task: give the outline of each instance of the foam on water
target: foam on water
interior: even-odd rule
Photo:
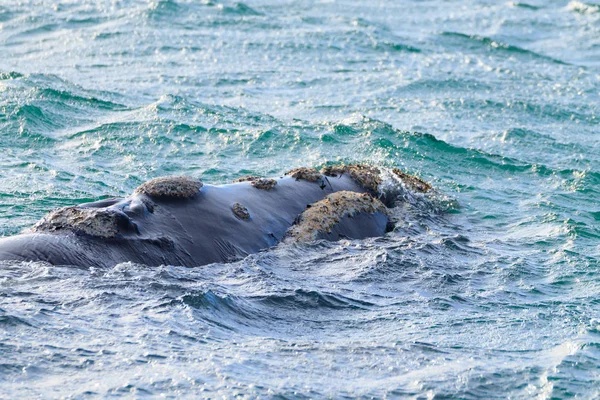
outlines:
[[[422,195],[405,190],[393,213],[397,228],[381,238],[278,246],[238,262],[187,269],[176,265],[151,268],[126,262],[105,270],[6,261],[0,265],[0,398],[116,396],[318,398],[366,397],[535,398],[597,397],[600,360],[599,284],[600,154],[597,132],[600,121],[600,5],[590,1],[462,2],[325,1],[321,2],[139,1],[64,2],[24,1],[0,6],[0,235],[11,235],[31,226],[51,209],[128,194],[145,181],[163,175],[189,175],[215,185],[248,175],[279,176],[295,166],[319,167],[337,162],[367,162],[385,168],[399,167],[432,183],[435,191]],[[398,188],[391,179],[383,186]]]

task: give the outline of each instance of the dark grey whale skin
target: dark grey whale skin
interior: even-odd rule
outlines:
[[[327,177],[325,188],[321,182],[310,182],[287,177],[277,179],[277,185],[271,190],[263,190],[253,187],[249,181],[218,186],[204,185],[198,194],[188,198],[158,197],[151,198],[144,194],[135,194],[126,198],[113,199],[83,204],[78,207],[102,208],[122,211],[123,221],[115,238],[105,238],[64,230],[52,232],[27,233],[0,239],[0,260],[43,261],[56,265],[72,265],[84,267],[109,267],[128,261],[152,266],[165,265],[181,265],[191,267],[217,262],[228,262],[273,246],[282,240],[287,230],[308,206],[334,192],[345,190],[360,192],[366,191],[346,175],[335,177]],[[389,218],[378,211],[373,214],[359,214],[354,218],[344,217],[332,232],[319,237],[334,240],[346,237],[355,239],[384,235]],[[233,203],[240,203],[248,209],[251,217],[247,220],[238,218],[232,211]]]

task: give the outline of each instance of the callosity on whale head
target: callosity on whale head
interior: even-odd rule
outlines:
[[[85,266],[109,266],[128,261],[154,266],[164,264],[192,266],[231,261],[272,246],[282,241],[287,243],[309,241],[320,239],[335,240],[342,238],[356,239],[383,235],[390,227],[388,208],[393,202],[389,195],[382,194],[378,187],[382,181],[381,170],[375,166],[357,165],[328,166],[320,171],[310,168],[297,168],[276,179],[245,177],[231,184],[217,186],[204,184],[200,180],[181,176],[156,178],[141,185],[129,197],[110,199],[54,210],[27,231],[19,235],[0,239],[0,260],[46,261],[53,264]],[[432,189],[425,181],[393,169],[393,175],[411,189],[424,192]]]

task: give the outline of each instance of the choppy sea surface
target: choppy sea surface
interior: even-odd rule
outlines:
[[[435,196],[407,198],[394,212],[401,222],[385,237],[276,247],[235,263],[189,268],[173,265],[156,268],[128,263],[100,269],[5,261],[0,266],[0,398],[186,397],[303,399],[310,398],[595,398],[600,390],[600,3],[559,0],[492,1],[283,1],[279,0],[209,1],[22,1],[0,1],[0,236],[17,234],[54,208],[128,194],[142,182],[160,175],[187,174],[220,184],[246,174],[277,175],[295,166],[319,166],[328,162],[362,162],[399,167],[434,184]]]

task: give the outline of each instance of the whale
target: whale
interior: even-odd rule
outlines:
[[[194,267],[214,263],[232,262],[282,243],[299,243],[320,240],[360,239],[381,236],[393,228],[389,210],[394,204],[394,196],[379,190],[383,180],[381,168],[369,165],[351,164],[329,166],[320,170],[303,167],[294,169],[279,177],[269,179],[250,175],[222,185],[205,184],[201,179],[183,176],[159,177],[144,183],[127,197],[117,197],[53,210],[30,228],[17,235],[0,238],[0,261],[41,261],[56,265],[71,265],[81,267],[110,267],[126,261],[150,266],[171,265]],[[394,168],[394,177],[415,192],[428,192],[432,186],[420,179]]]

